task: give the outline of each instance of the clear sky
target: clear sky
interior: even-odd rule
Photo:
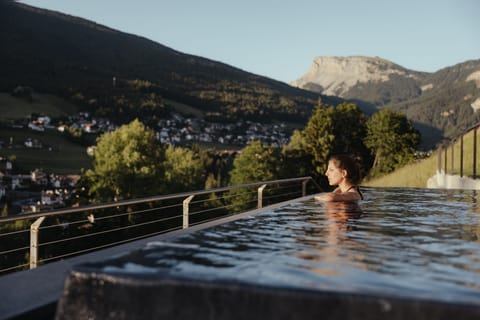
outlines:
[[[226,63],[241,69],[288,83],[304,75],[310,67],[314,58],[318,56],[350,56],[354,55],[377,56],[391,61],[411,70],[432,72],[472,59],[480,59],[480,0],[305,0],[149,0],[133,1],[111,0],[21,0],[20,2],[88,19],[118,30],[142,36],[179,51]]]

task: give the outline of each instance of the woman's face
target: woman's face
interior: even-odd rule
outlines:
[[[329,184],[333,186],[338,185],[345,179],[346,175],[346,170],[341,170],[343,169],[338,168],[332,160],[330,160],[328,164],[327,170],[325,174],[328,178]]]

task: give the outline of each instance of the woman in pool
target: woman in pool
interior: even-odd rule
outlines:
[[[350,201],[363,200],[363,197],[357,185],[361,179],[358,167],[354,159],[346,155],[333,155],[329,160],[327,170],[325,174],[327,177],[330,185],[338,187],[332,192],[319,194],[314,197],[316,200],[327,201]]]

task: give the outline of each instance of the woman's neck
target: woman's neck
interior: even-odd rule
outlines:
[[[340,189],[342,193],[346,192],[354,186],[354,185],[348,182],[341,182],[338,186]]]

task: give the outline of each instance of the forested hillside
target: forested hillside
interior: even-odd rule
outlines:
[[[420,124],[427,125],[441,131],[446,138],[450,138],[466,131],[467,129],[480,121],[480,112],[478,112],[480,105],[480,60],[475,60],[462,63],[438,71],[425,77],[421,84],[423,89],[421,95],[415,98],[396,103],[391,105],[393,109],[404,111],[407,117]]]
[[[2,76],[0,80],[0,91],[10,92],[19,86],[30,86],[34,91],[59,95],[84,107],[111,117],[119,117],[121,122],[127,121],[153,109],[153,114],[160,115],[168,109],[165,99],[176,101],[201,110],[204,116],[221,121],[234,121],[239,118],[261,121],[284,120],[305,124],[320,95],[290,86],[284,83],[256,75],[222,63],[199,57],[182,53],[139,36],[128,34],[79,18],[10,1],[1,1],[0,6],[0,36],[4,44],[0,53]],[[336,104],[337,99],[324,97],[324,101]]]

